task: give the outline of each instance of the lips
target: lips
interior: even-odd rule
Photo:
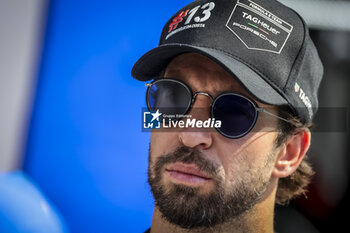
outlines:
[[[180,182],[190,184],[197,184],[205,182],[211,179],[211,177],[207,174],[201,171],[200,170],[197,166],[193,164],[176,163],[168,166],[167,165],[166,171],[170,174],[171,178],[178,182]]]

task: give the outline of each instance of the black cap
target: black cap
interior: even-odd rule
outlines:
[[[273,105],[289,105],[304,123],[311,122],[318,107],[317,93],[323,73],[323,67],[314,44],[310,38],[307,26],[301,17],[293,10],[274,0],[197,0],[184,7],[179,11],[168,21],[163,29],[158,47],[148,52],[137,61],[132,70],[132,75],[136,80],[145,81],[154,79],[167,65],[173,58],[183,53],[190,52],[200,53],[219,64],[235,77],[258,101]]]

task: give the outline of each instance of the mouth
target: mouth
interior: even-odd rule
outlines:
[[[212,178],[207,174],[201,171],[197,166],[193,164],[175,163],[166,167],[165,171],[167,172],[173,182],[178,183],[180,183],[188,185],[200,185],[210,181]]]

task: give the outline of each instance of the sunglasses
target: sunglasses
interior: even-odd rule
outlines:
[[[163,115],[165,114],[171,116],[182,116],[188,113],[192,107],[197,95],[201,94],[209,97],[212,102],[210,109],[211,117],[221,121],[221,127],[215,128],[219,133],[228,138],[234,139],[242,137],[249,133],[253,128],[256,123],[259,113],[263,112],[287,122],[289,121],[263,109],[258,107],[257,103],[245,96],[235,93],[223,93],[214,98],[206,92],[199,92],[193,93],[190,87],[186,84],[180,81],[174,79],[162,78],[146,84],[147,88],[146,99],[148,110],[152,112],[159,110]]]

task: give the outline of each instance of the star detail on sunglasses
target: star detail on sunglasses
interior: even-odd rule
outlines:
[[[159,113],[159,108],[155,113],[151,113],[151,114],[153,117],[151,121],[152,122],[155,120],[159,121],[159,116],[163,115],[161,114],[163,113]]]

